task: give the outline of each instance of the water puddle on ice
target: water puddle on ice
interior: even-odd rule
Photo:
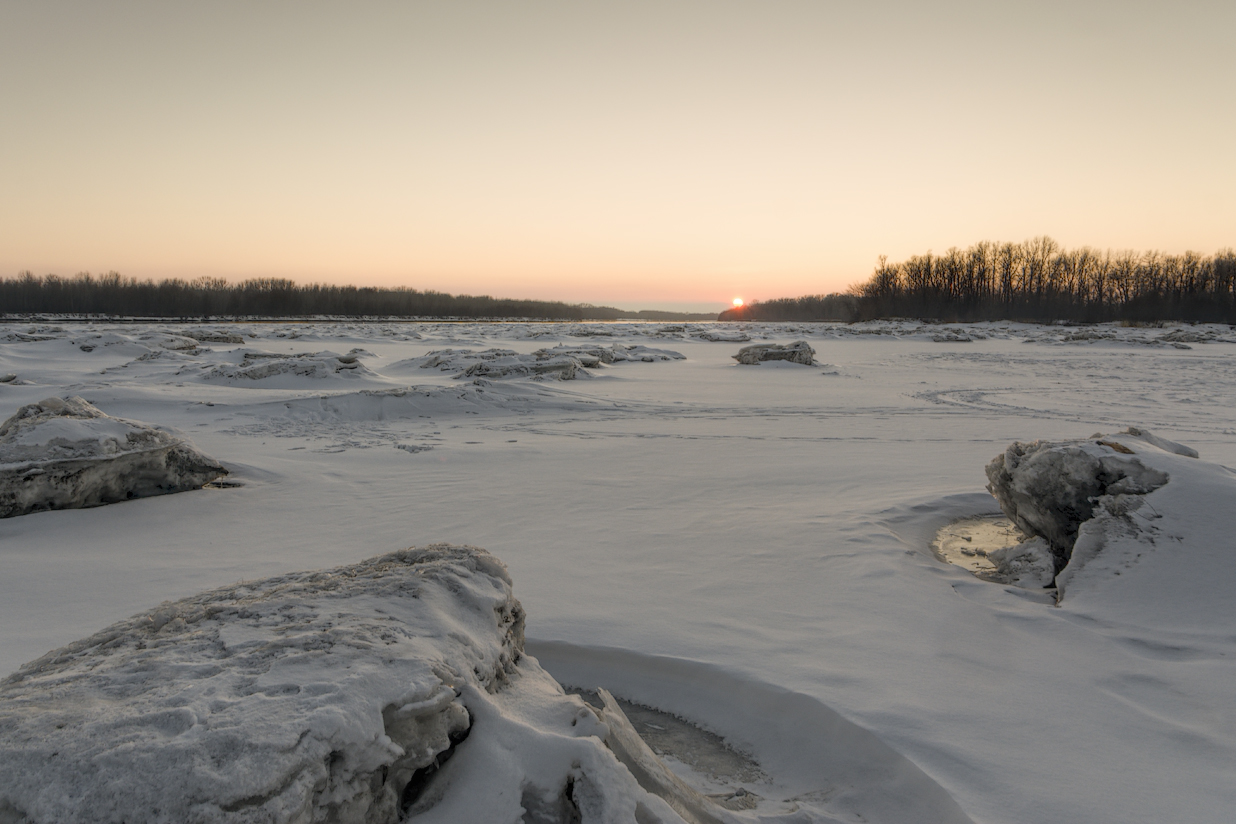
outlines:
[[[1004,515],[993,516],[989,515],[958,520],[941,528],[932,542],[931,549],[938,559],[961,567],[981,578],[990,579],[997,575],[999,571],[996,564],[989,558],[990,553],[1022,543],[1027,537]]]
[[[729,747],[721,737],[674,715],[620,698],[615,699],[641,738],[678,778],[724,807],[737,810],[754,808],[760,797],[740,785],[766,783],[770,779],[750,757]],[[603,708],[600,696],[593,691],[567,687],[567,693],[578,695],[595,708]]]

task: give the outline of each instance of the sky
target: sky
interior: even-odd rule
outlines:
[[[118,271],[136,277],[272,277],[646,308],[717,311],[737,296],[755,300],[839,291],[868,277],[881,254],[893,260],[975,243],[1049,235],[1066,246],[1210,253],[1236,245],[1236,48],[1236,2],[826,2],[822,0],[558,2],[515,0],[341,3],[0,0],[0,275]]]

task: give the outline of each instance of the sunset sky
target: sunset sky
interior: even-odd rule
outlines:
[[[140,277],[270,276],[648,308],[721,310],[737,295],[750,300],[836,291],[867,277],[878,258],[1049,234],[1064,245],[1211,252],[1236,244],[1236,2],[829,2],[801,0],[676,2],[526,2],[522,0],[344,3],[1,0],[0,5],[0,274],[115,270]]]

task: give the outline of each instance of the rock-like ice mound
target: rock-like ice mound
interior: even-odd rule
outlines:
[[[1081,526],[1101,512],[1127,514],[1143,504],[1142,496],[1166,484],[1169,479],[1168,473],[1147,465],[1138,457],[1136,451],[1113,437],[1097,435],[1090,439],[1059,442],[1036,441],[1031,443],[1015,442],[987,465],[988,489],[996,498],[1002,510],[1026,535],[1044,538],[1051,547],[1055,571],[1058,575],[1070,562]]]
[[[79,397],[51,398],[21,408],[0,426],[0,517],[10,517],[44,510],[89,507],[131,499],[196,489],[228,472],[223,466],[171,433],[143,423],[111,417]]]
[[[314,379],[376,377],[374,373],[359,361],[359,353],[351,352],[342,355],[328,351],[309,353],[285,354],[255,351],[246,351],[239,364],[219,364],[202,376],[204,380],[215,382],[244,383],[283,377]]]
[[[399,362],[393,366],[417,366],[422,368],[454,373],[456,378],[488,378],[529,377],[535,380],[553,379],[562,380],[571,380],[589,375],[584,369],[589,365],[596,366],[602,363],[598,357],[586,361],[569,354],[552,354],[548,349],[531,354],[521,354],[511,350],[494,348],[477,352],[469,349],[449,349],[432,351],[422,357]]]
[[[754,344],[743,348],[733,357],[739,364],[754,365],[767,361],[786,361],[810,366],[815,363],[814,357],[815,351],[804,339],[783,345],[779,344]]]
[[[8,822],[394,822],[411,818],[419,822],[547,821],[672,823],[731,820],[729,812],[667,780],[663,765],[632,734],[620,710],[608,707],[600,714],[563,689],[523,651],[524,614],[503,564],[482,549],[435,546],[398,552],[349,566],[237,584],[164,605],[38,659],[0,683],[0,820]],[[644,790],[614,752],[656,774],[664,798]]]
[[[989,488],[1006,515],[1031,539],[987,557],[997,566],[995,579],[1026,586],[1035,579],[1044,556],[1043,545],[1049,549],[1057,602],[1079,600],[1092,609],[1101,609],[1106,617],[1163,627],[1194,628],[1217,626],[1234,613],[1223,571],[1230,567],[1230,523],[1222,514],[1236,508],[1236,477],[1226,467],[1200,460],[1195,450],[1132,426],[1119,433],[1072,441],[1015,443],[988,465]]]
[[[588,370],[619,362],[652,362],[684,359],[679,352],[636,345],[615,344],[611,346],[563,345],[552,348],[543,348],[524,355],[513,350],[495,348],[479,351],[468,349],[449,349],[432,351],[421,357],[398,362],[394,367],[416,367],[454,373],[457,378],[503,378],[526,377],[536,380],[556,379],[569,380],[590,376]]]
[[[577,358],[586,368],[593,368],[600,364],[610,364],[622,362],[654,362],[686,359],[681,353],[671,350],[648,347],[643,345],[615,343],[611,346],[584,346],[564,344],[552,348],[538,350],[532,354],[538,357],[551,357],[565,355]]]

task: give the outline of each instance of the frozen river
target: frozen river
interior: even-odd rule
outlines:
[[[1128,620],[978,579],[933,557],[929,545],[938,527],[958,518],[999,512],[985,488],[984,465],[1014,440],[1079,438],[1136,425],[1197,449],[1205,461],[1236,467],[1236,332],[1223,325],[1141,328],[975,324],[708,324],[322,323],[171,324],[8,323],[0,330],[1,418],[50,395],[79,395],[111,415],[178,428],[243,484],[83,510],[38,513],[0,521],[0,668],[3,672],[166,599],[289,571],[349,563],[410,546],[442,542],[482,546],[506,562],[528,616],[529,649],[546,663],[595,660],[620,697],[668,710],[758,749],[759,715],[785,714],[777,690],[809,697],[912,761],[977,822],[1219,822],[1236,807],[1236,627],[1221,612],[1212,626]],[[503,363],[558,345],[584,355],[601,347],[619,355],[564,379],[460,373],[491,347],[510,351]],[[719,698],[685,696],[678,666],[752,686],[753,713],[728,727]],[[812,344],[819,364],[735,364],[742,341]],[[1214,573],[1236,584],[1231,568]]]

